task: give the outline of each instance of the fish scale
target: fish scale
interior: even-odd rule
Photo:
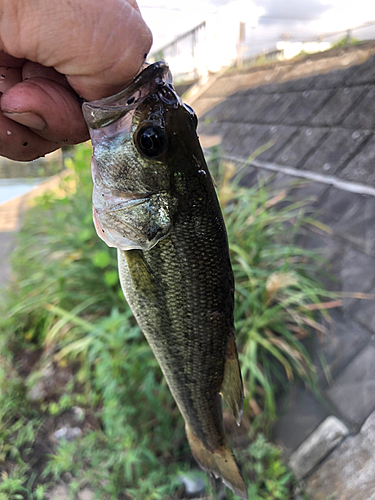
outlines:
[[[235,341],[233,314],[234,306],[234,281],[230,262],[226,230],[214,187],[196,133],[197,120],[191,109],[184,105],[173,89],[168,68],[164,62],[158,62],[145,68],[129,87],[115,96],[83,105],[84,115],[89,126],[93,147],[92,167],[94,183],[93,208],[95,225],[99,236],[111,246],[117,247],[120,281],[126,298],[156,357],[185,422],[187,435],[193,455],[202,467],[221,479],[241,498],[247,499],[246,487],[224,432],[221,399],[222,394],[239,424],[242,411],[243,389]]]

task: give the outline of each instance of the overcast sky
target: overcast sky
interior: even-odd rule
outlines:
[[[243,21],[247,21],[247,44],[252,46],[254,51],[258,51],[264,48],[273,48],[276,42],[284,33],[288,33],[293,41],[304,41],[324,33],[342,30],[359,25],[368,21],[375,21],[375,0],[190,0],[184,3],[173,0],[138,0],[141,11],[154,36],[154,44],[152,50],[156,50],[172,40],[177,36],[189,30],[220,9],[224,9],[228,12],[235,9],[236,5],[242,4]],[[365,38],[366,30],[353,33],[358,38]],[[260,18],[256,27],[251,28],[255,18]]]

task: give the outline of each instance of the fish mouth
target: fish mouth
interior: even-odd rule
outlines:
[[[117,121],[130,111],[136,109],[140,102],[144,100],[150,93],[156,92],[161,93],[162,100],[167,100],[169,104],[176,100],[176,95],[173,89],[172,82],[172,76],[168,66],[163,60],[158,62],[148,65],[139,73],[128,87],[116,94],[99,100],[84,103],[82,109],[85,119],[90,129],[90,133],[98,129],[108,126]],[[170,95],[168,97],[168,89],[171,89]]]

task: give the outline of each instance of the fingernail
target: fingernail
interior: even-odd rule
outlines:
[[[33,129],[40,131],[46,128],[47,125],[44,119],[40,116],[32,112],[15,113],[11,113],[3,112],[3,115],[11,119],[16,122]]]

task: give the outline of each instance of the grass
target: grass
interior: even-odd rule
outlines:
[[[96,236],[91,219],[91,182],[89,176],[90,148],[80,145],[57,194],[46,193],[27,214],[13,261],[13,278],[0,309],[0,382],[0,499],[41,499],[56,479],[68,477],[71,497],[88,484],[100,499],[181,499],[182,489],[178,476],[192,469],[206,481],[207,490],[215,494],[221,486],[211,485],[206,474],[197,471],[186,442],[183,423],[158,366],[125,301],[118,280],[115,249],[110,249]],[[231,179],[233,172],[213,155],[209,162],[219,183],[218,190],[229,234],[230,251],[236,283],[236,328],[246,394],[244,424],[237,448],[252,499],[291,499],[295,481],[281,459],[280,451],[262,436],[276,417],[276,396],[291,380],[300,379],[312,388],[316,387],[315,371],[304,345],[304,339],[314,330],[322,330],[319,319],[327,293],[310,277],[314,274],[313,255],[301,249],[294,241],[300,226],[314,224],[301,203],[291,202],[285,192],[274,194],[262,183],[250,189]],[[81,416],[81,435],[73,441],[52,442],[51,435],[77,407]],[[234,498],[227,489],[225,499]]]
[[[286,387],[294,380],[301,380],[314,391],[318,392],[316,373],[305,346],[305,340],[313,332],[327,333],[320,320],[323,315],[327,320],[326,299],[331,297],[312,276],[317,276],[317,255],[295,244],[301,227],[317,227],[321,230],[329,230],[308,214],[308,201],[293,201],[285,190],[274,193],[266,181],[260,181],[252,188],[241,185],[241,173],[233,181],[234,167],[217,162],[217,152],[214,151],[210,161],[213,170],[221,181],[217,188],[228,230],[230,253],[236,286],[235,320],[237,341],[247,395],[245,402],[245,414],[252,419],[260,415],[264,423],[272,424],[276,416],[276,389],[280,384]]]

